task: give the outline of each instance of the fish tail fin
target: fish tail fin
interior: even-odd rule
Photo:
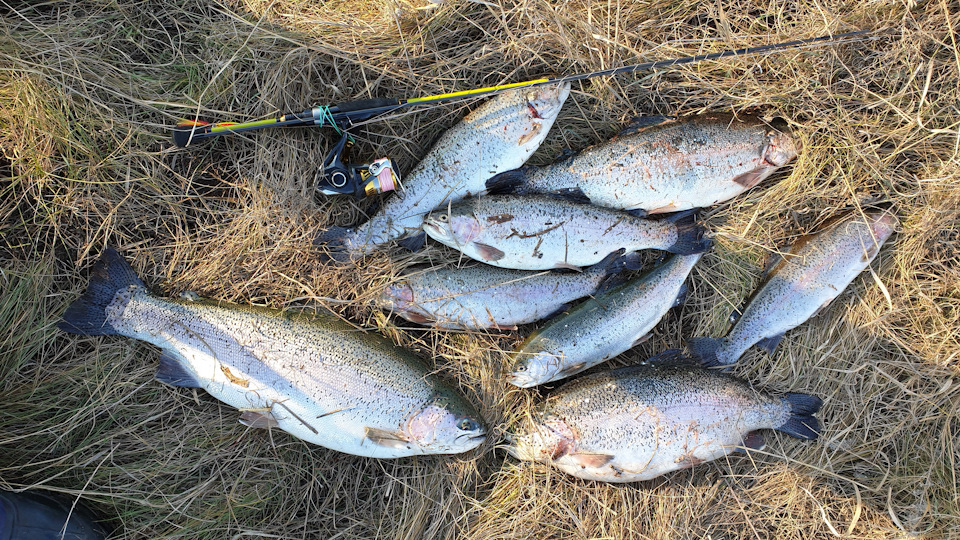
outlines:
[[[639,253],[635,251],[618,255],[611,263],[608,268],[608,273],[617,273],[628,270],[639,270],[643,268],[641,257]]]
[[[638,270],[642,268],[641,259],[639,253],[635,252],[626,253],[622,248],[609,254],[602,260],[585,271],[590,272],[598,272],[608,276],[622,272],[626,270]]]
[[[485,188],[488,193],[500,194],[515,193],[519,193],[523,192],[521,187],[525,179],[528,167],[522,167],[520,168],[500,173],[492,177],[486,181]]]
[[[774,428],[794,437],[807,440],[817,439],[820,432],[820,425],[814,414],[818,412],[822,405],[822,400],[815,396],[799,393],[787,393],[783,398],[791,407],[791,416],[783,425]]]
[[[706,229],[696,221],[696,214],[694,211],[680,212],[677,217],[668,218],[666,221],[673,223],[676,227],[677,234],[677,238],[673,245],[667,248],[667,251],[681,255],[690,255],[704,252],[710,249],[712,245],[712,240],[706,236]]]
[[[606,256],[603,260],[589,268],[587,272],[598,274],[602,277],[600,284],[594,292],[594,294],[601,294],[610,290],[624,283],[626,280],[621,274],[626,271],[642,269],[642,265],[640,255],[636,252],[624,253],[625,249],[620,249]]]
[[[317,234],[314,240],[314,245],[321,246],[325,249],[320,256],[321,262],[325,263],[331,261],[343,263],[350,261],[350,256],[345,239],[354,234],[355,230],[351,228],[336,226],[331,226]]]
[[[118,332],[107,321],[106,307],[112,302],[118,292],[131,286],[147,288],[126,261],[113,248],[106,248],[100,258],[91,269],[89,284],[84,294],[67,308],[57,326],[64,331],[77,334],[90,335],[114,335]]]
[[[685,355],[699,362],[706,367],[713,367],[725,364],[718,359],[718,353],[722,346],[723,342],[722,338],[699,337],[689,339],[684,350]]]

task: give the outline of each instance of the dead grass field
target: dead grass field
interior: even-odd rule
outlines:
[[[889,2],[733,2],[597,0],[362,0],[0,2],[0,489],[48,489],[78,500],[109,520],[120,538],[829,538],[958,537],[960,528],[960,133],[960,60],[956,40],[960,11],[956,0]],[[714,62],[577,83],[546,143],[530,162],[545,164],[564,148],[580,149],[611,137],[634,115],[759,112],[788,119],[804,145],[798,161],[743,196],[705,213],[718,245],[694,270],[689,301],[662,321],[652,339],[608,365],[629,365],[692,336],[721,334],[727,317],[757,283],[765,255],[846,209],[882,203],[893,207],[903,226],[872,265],[825,313],[790,333],[774,356],[753,349],[740,363],[738,374],[766,390],[814,393],[824,399],[822,439],[812,444],[770,434],[766,454],[734,457],[639,484],[609,485],[577,480],[543,466],[517,463],[491,442],[466,455],[380,461],[349,456],[237,423],[238,413],[202,392],[166,387],[153,380],[157,350],[121,337],[70,337],[54,327],[60,313],[85,287],[87,268],[106,244],[116,246],[155,290],[171,296],[188,289],[219,300],[276,306],[320,303],[428,357],[478,405],[497,434],[539,396],[508,387],[498,374],[503,356],[531,330],[500,334],[433,332],[384,315],[369,302],[379,286],[411,262],[454,258],[436,245],[412,257],[399,249],[369,257],[356,268],[321,265],[312,239],[322,227],[359,222],[371,204],[312,195],[316,170],[335,134],[320,129],[263,131],[180,150],[170,143],[169,128],[181,117],[239,121],[359,98],[422,95],[861,29],[876,31],[858,43]],[[387,155],[409,171],[437,136],[466,113],[475,101],[398,115],[359,129],[355,155],[365,159]]]

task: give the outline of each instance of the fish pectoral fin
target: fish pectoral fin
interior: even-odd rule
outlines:
[[[639,345],[645,342],[651,338],[652,336],[652,332],[648,332],[648,333],[641,336],[637,339],[631,344],[631,348]]]
[[[772,355],[784,337],[784,333],[772,336],[763,339],[757,343],[758,346],[767,351],[768,354]]]
[[[180,358],[165,350],[161,352],[159,359],[159,366],[155,376],[158,381],[176,387],[202,388],[202,384],[197,380],[195,375],[186,368]]]
[[[614,456],[609,454],[595,453],[578,453],[568,454],[569,458],[582,468],[598,468],[607,464],[613,460]]]
[[[561,370],[560,375],[567,376],[572,375],[580,371],[585,368],[587,362],[580,362],[569,366]]]
[[[501,259],[506,255],[503,251],[487,244],[478,242],[474,243],[479,255],[486,261],[496,261]]]
[[[680,208],[679,204],[675,202],[672,202],[663,206],[648,210],[648,215],[652,215],[656,214],[676,212]]]
[[[820,306],[817,309],[811,316],[811,318],[815,317],[819,315],[825,311],[831,303],[833,299],[830,299]]]
[[[279,423],[274,416],[269,410],[247,410],[242,412],[239,421],[242,424],[254,428],[268,429],[269,428],[279,427]]]
[[[757,431],[751,431],[745,436],[738,450],[748,453],[751,451],[762,451],[766,444],[764,439],[761,433]]]
[[[365,438],[378,445],[389,448],[402,449],[406,449],[410,447],[410,441],[401,432],[392,432],[376,428],[365,427]]]
[[[578,266],[563,262],[559,262],[554,265],[554,269],[561,269],[572,270],[578,272],[582,272],[582,268]]]
[[[541,122],[534,122],[529,132],[522,134],[517,143],[520,147],[524,145],[535,137],[536,137],[543,127]]]
[[[426,324],[434,321],[426,316],[420,313],[411,311],[407,311],[402,314],[403,318],[409,321],[419,324]]]
[[[746,189],[751,188],[758,184],[764,177],[767,171],[767,167],[762,167],[739,175],[732,180]]]

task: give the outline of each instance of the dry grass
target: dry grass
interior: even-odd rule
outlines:
[[[454,538],[763,538],[956,536],[959,529],[960,389],[960,58],[955,40],[960,10],[955,1],[737,3],[531,0],[478,2],[411,0],[124,1],[4,4],[0,34],[0,402],[0,488],[48,489],[71,495],[110,519],[120,538]],[[707,213],[719,245],[696,270],[687,305],[666,317],[651,340],[611,363],[634,363],[690,336],[724,332],[727,316],[755,286],[765,255],[845,209],[883,203],[894,208],[904,227],[865,274],[823,315],[790,333],[774,356],[751,350],[737,370],[750,381],[769,389],[809,392],[824,398],[822,439],[810,444],[771,435],[768,454],[735,457],[633,486],[581,482],[539,465],[519,464],[489,443],[471,455],[385,461],[357,458],[237,424],[237,413],[201,392],[165,387],[151,380],[156,352],[126,339],[65,336],[54,327],[59,314],[84,286],[84,270],[105,244],[117,245],[151,286],[170,295],[188,289],[218,299],[283,306],[318,302],[429,357],[477,403],[498,433],[538,396],[507,387],[498,375],[503,356],[524,334],[439,333],[411,327],[372,308],[376,287],[414,261],[452,259],[435,246],[414,257],[395,251],[370,257],[356,269],[321,266],[311,239],[322,226],[359,222],[372,205],[312,196],[313,177],[333,134],[316,130],[275,131],[236,137],[186,151],[171,148],[167,130],[180,116],[232,121],[365,97],[413,96],[857,29],[878,29],[872,38],[859,43],[589,81],[576,88],[534,163],[546,163],[564,147],[578,149],[605,139],[634,115],[762,111],[792,121],[805,149],[795,164],[749,193]],[[432,141],[470,106],[462,103],[371,123],[358,133],[357,156],[393,157],[402,170],[410,170]]]

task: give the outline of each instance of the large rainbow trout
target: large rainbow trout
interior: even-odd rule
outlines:
[[[800,239],[781,257],[773,261],[763,280],[729,334],[723,338],[692,338],[687,344],[687,353],[707,365],[725,365],[735,363],[746,350],[758,343],[772,354],[786,332],[798,326],[828,306],[875,258],[883,244],[894,231],[898,222],[892,213],[875,210],[863,214],[854,213],[828,226],[819,232]]]
[[[254,427],[276,427],[306,441],[346,453],[377,458],[394,458],[413,455],[461,453],[480,445],[486,434],[476,410],[417,357],[378,335],[359,331],[332,315],[308,315],[194,299],[168,300],[151,295],[129,265],[113,250],[108,248],[92,269],[89,287],[84,295],[67,308],[59,327],[68,332],[91,335],[121,335],[146,341],[162,348],[157,379],[174,386],[203,388],[214,397],[241,410],[240,421]]]
[[[738,121],[731,116],[711,114],[643,128],[628,128],[611,141],[593,146],[566,160],[544,167],[527,167],[499,175],[488,182],[490,191],[512,191],[518,193],[554,193],[615,209],[640,210],[650,214],[665,213],[710,206],[729,200],[759,183],[798,155],[796,142],[783,125],[772,125],[750,116]]]
[[[527,417],[512,436],[508,452],[520,459],[546,463],[576,477],[611,482],[631,482],[651,479],[669,472],[694,466],[742,449],[761,449],[764,445],[759,429],[775,429],[800,439],[817,439],[820,425],[814,415],[821,407],[821,399],[806,394],[790,393],[777,397],[755,390],[745,383],[729,375],[690,364],[671,362],[658,362],[653,364],[627,367],[583,377],[566,384],[552,394]]]

